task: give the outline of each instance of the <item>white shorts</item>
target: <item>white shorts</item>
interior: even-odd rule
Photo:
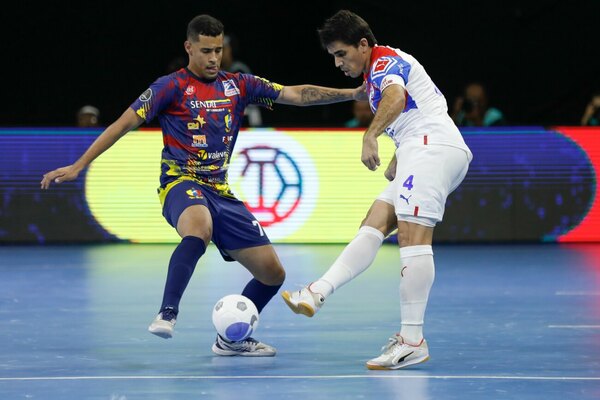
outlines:
[[[377,198],[394,206],[398,220],[418,223],[422,225],[433,226],[442,220],[448,195],[460,185],[466,175],[470,161],[470,154],[461,148],[444,145],[436,145],[426,144],[422,137],[415,137],[415,140],[408,140],[402,143],[396,150],[397,165],[395,178]]]

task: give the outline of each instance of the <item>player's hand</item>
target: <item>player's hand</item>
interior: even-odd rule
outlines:
[[[353,97],[354,100],[359,101],[364,101],[368,100],[368,96],[366,90],[366,85],[364,81],[363,81],[362,85],[354,90]]]
[[[52,182],[59,184],[66,181],[70,181],[74,180],[78,177],[79,171],[72,165],[67,166],[59,168],[44,174],[41,183],[41,189],[48,189]]]
[[[361,160],[365,166],[369,169],[373,171],[380,165],[380,161],[378,153],[378,144],[376,139],[368,136],[363,139],[362,153]]]

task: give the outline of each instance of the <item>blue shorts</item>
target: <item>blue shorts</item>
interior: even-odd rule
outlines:
[[[218,248],[223,258],[227,261],[235,261],[228,255],[227,250],[234,250],[271,244],[271,242],[257,220],[241,201],[233,197],[225,197],[220,195],[210,187],[191,180],[184,180],[171,187],[166,195],[163,206],[163,215],[170,225],[176,228],[179,217],[187,207],[200,204],[206,206],[211,214],[213,225],[212,241]]]

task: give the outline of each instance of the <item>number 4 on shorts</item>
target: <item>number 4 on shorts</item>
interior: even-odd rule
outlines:
[[[406,189],[411,190],[413,187],[413,181],[414,175],[410,175],[404,182],[402,186],[408,188]]]

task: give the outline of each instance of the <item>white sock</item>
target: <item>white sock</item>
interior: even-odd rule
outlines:
[[[316,293],[319,293],[326,297],[342,286],[350,281],[364,271],[372,264],[378,251],[382,244],[384,237],[383,233],[372,227],[362,226],[355,237],[344,249],[333,264],[323,276],[317,281],[310,285],[310,290]]]
[[[424,316],[430,290],[434,280],[435,272],[433,253],[431,245],[419,245],[400,248],[401,263],[402,267],[401,272],[400,294],[401,304],[401,335],[408,344],[419,344],[423,338],[423,330]]]

